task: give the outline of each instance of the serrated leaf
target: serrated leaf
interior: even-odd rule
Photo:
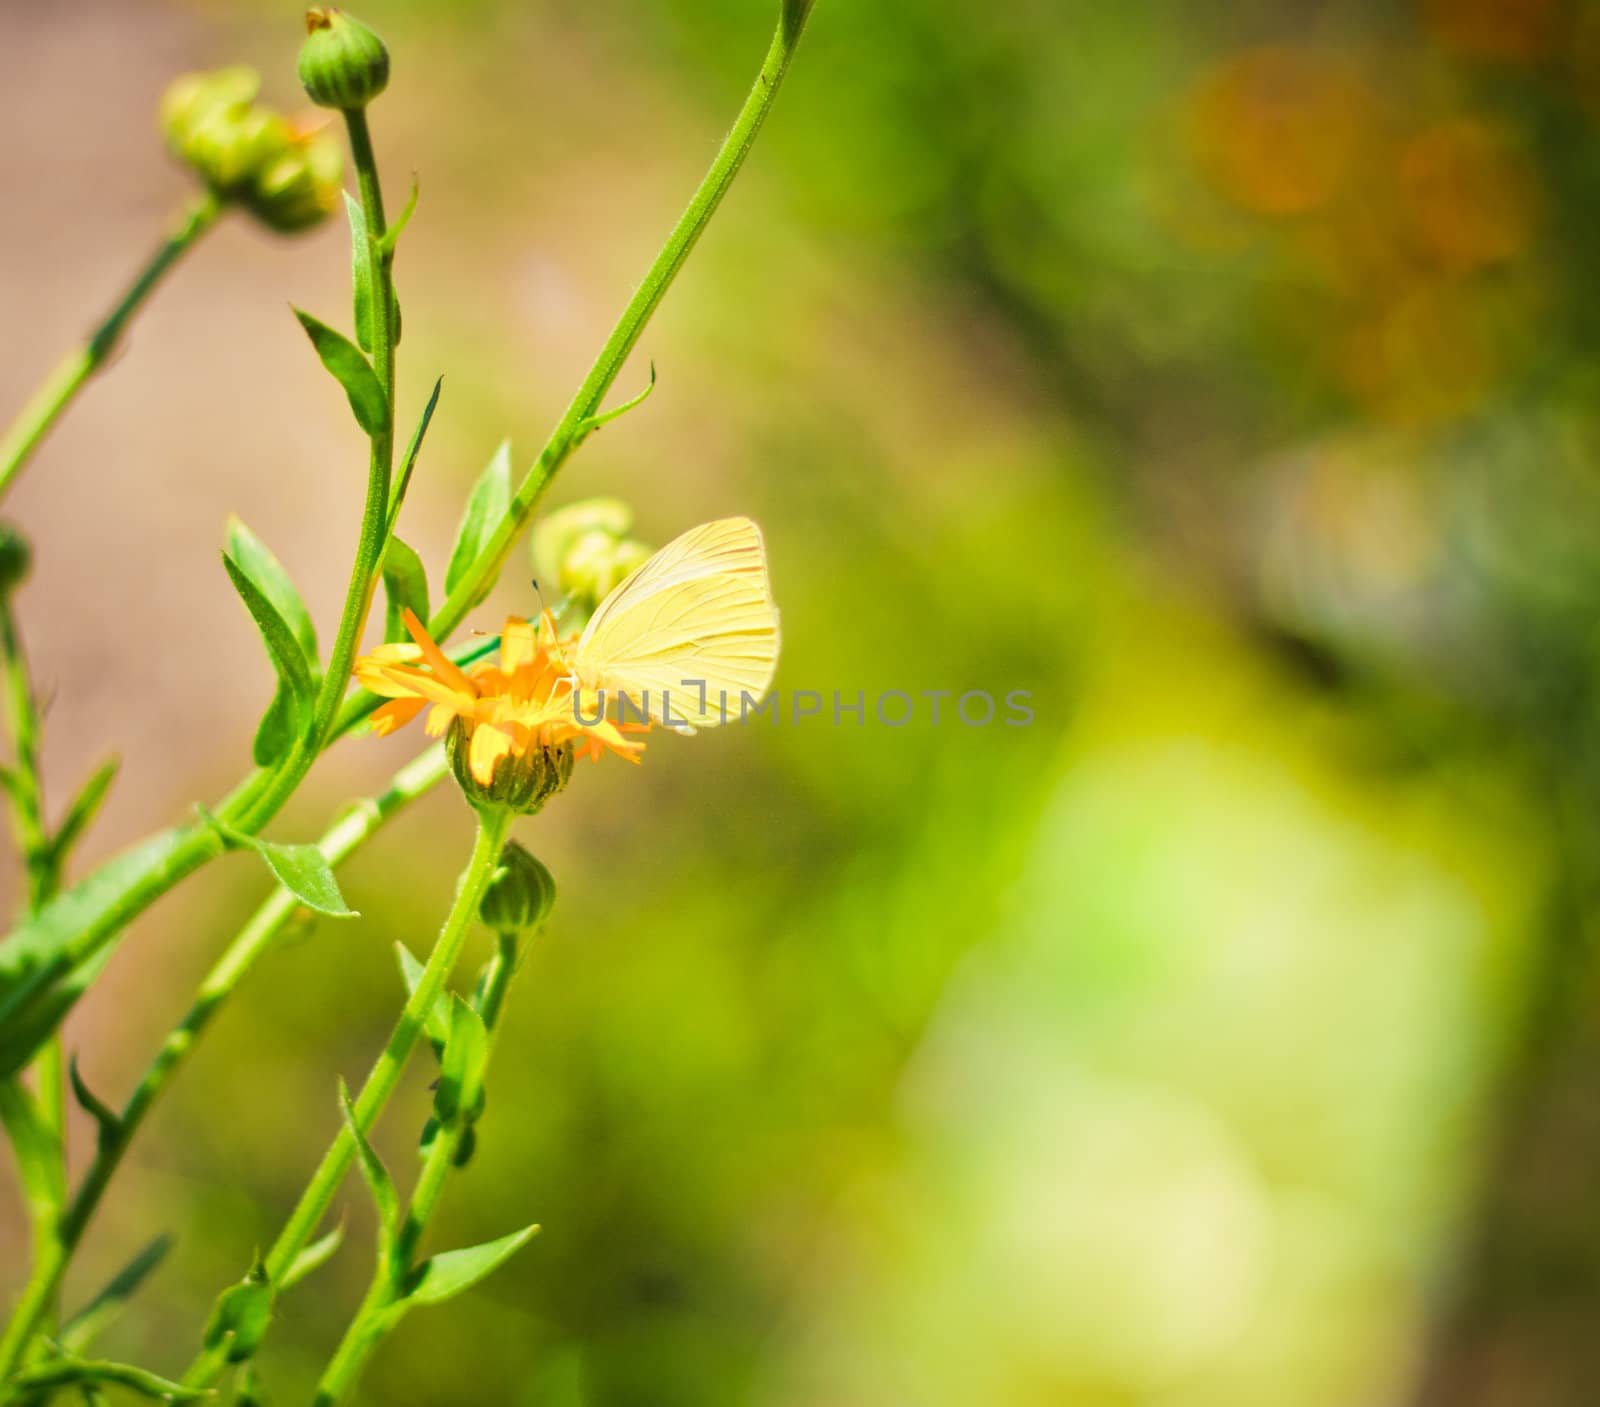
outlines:
[[[294,308],[295,315],[306,332],[324,366],[344,388],[356,421],[370,437],[384,432],[388,422],[388,402],[386,392],[366,356],[355,343],[306,312]]]
[[[441,1054],[450,1034],[450,1010],[446,994],[441,992],[436,998],[431,1008],[424,1016],[425,1033],[437,1050]],[[403,942],[397,941],[395,945],[401,972],[409,996],[414,994],[421,981],[425,969]]]
[[[372,1194],[384,1235],[386,1257],[398,1233],[400,1213],[398,1197],[392,1179],[382,1161],[359,1126],[347,1087],[341,1078],[339,1086],[340,1103],[345,1125],[355,1144],[359,1166]]]
[[[285,1291],[318,1269],[336,1253],[342,1243],[344,1229],[342,1223],[330,1232],[299,1252],[282,1278],[281,1287]]]
[[[229,515],[225,531],[225,552],[260,589],[286,623],[315,671],[318,658],[317,636],[314,623],[302,597],[286,570],[275,556],[236,515]]]
[[[270,656],[280,679],[295,700],[298,710],[309,710],[315,691],[311,664],[290,625],[273,602],[238,562],[224,551],[223,558],[224,566],[266,644]]]
[[[354,324],[357,343],[362,351],[370,354],[373,349],[373,321],[377,295],[371,276],[374,250],[371,245],[368,225],[362,205],[346,191],[345,202],[351,232]]]
[[[407,1296],[413,1304],[439,1304],[457,1296],[486,1278],[532,1238],[540,1228],[535,1224],[494,1241],[459,1250],[436,1254],[417,1267],[408,1281]]]
[[[441,1123],[448,1124],[460,1114],[470,1118],[476,1117],[483,1090],[483,1078],[489,1052],[489,1040],[487,1030],[479,1013],[458,995],[452,994],[450,1005],[450,1028],[442,1060],[442,1074],[435,1091],[434,1113]]]
[[[422,622],[429,620],[429,600],[425,566],[417,553],[399,537],[392,537],[385,552],[382,574],[386,600],[385,641],[398,641],[410,638],[403,624],[403,612],[409,607]]]
[[[392,537],[426,433],[437,405],[442,388],[442,376],[436,380],[428,401],[403,457],[390,496],[387,517],[387,533]]]
[[[281,680],[272,700],[259,722],[252,744],[252,757],[257,766],[270,767],[289,750],[299,733],[303,716],[300,705],[286,683]]]
[[[209,1390],[189,1388],[135,1366],[100,1360],[88,1360],[67,1356],[61,1356],[21,1372],[11,1379],[12,1385],[25,1391],[43,1390],[78,1385],[108,1384],[120,1386],[153,1400],[181,1403],[200,1401],[212,1395]]]
[[[102,1148],[114,1140],[121,1131],[121,1118],[91,1091],[83,1079],[79,1070],[77,1053],[73,1053],[69,1061],[69,1080],[74,1096],[79,1104],[94,1120],[97,1126],[99,1144]]]
[[[232,846],[249,849],[261,856],[279,883],[310,909],[334,917],[358,917],[345,902],[327,858],[316,844],[288,844],[269,842],[247,834],[223,823],[200,807],[200,815]]]
[[[99,767],[90,777],[69,806],[51,842],[52,849],[58,861],[64,861],[97,815],[107,796],[120,767],[120,758],[113,757]]]
[[[64,1327],[59,1338],[61,1348],[71,1355],[81,1354],[99,1334],[120,1315],[146,1278],[154,1272],[171,1248],[172,1239],[161,1234],[150,1242],[80,1311]]]
[[[454,592],[509,511],[512,495],[511,442],[504,441],[474,486],[461,522],[446,574],[445,591],[447,596]],[[486,583],[482,590],[486,597],[490,584]]]

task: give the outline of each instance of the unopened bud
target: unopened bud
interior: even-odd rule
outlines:
[[[553,907],[556,895],[555,882],[548,869],[519,843],[507,842],[479,908],[479,917],[486,926],[499,934],[517,934],[537,927],[545,921]]]
[[[307,38],[301,48],[298,66],[299,77],[310,99],[319,106],[344,110],[362,109],[382,92],[388,83],[390,62],[388,50],[381,38],[367,26],[334,7],[315,7],[306,12]]]
[[[255,216],[274,231],[292,233],[314,226],[336,209],[340,195],[343,160],[338,144],[327,134],[319,133],[300,138],[295,147],[261,170],[242,201]]]
[[[531,542],[535,569],[543,581],[555,581],[580,617],[591,613],[607,595],[650,556],[649,546],[628,536],[634,514],[625,502],[612,498],[596,498],[577,502],[548,515],[535,526]]]

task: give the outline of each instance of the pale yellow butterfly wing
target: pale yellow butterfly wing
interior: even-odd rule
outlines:
[[[575,653],[575,672],[582,687],[640,701],[647,692],[651,720],[681,722],[697,729],[740,719],[742,700],[758,701],[772,683],[779,647],[778,613],[772,597],[762,536],[754,521],[738,516],[704,524],[681,535],[652,556],[602,602],[580,638]],[[663,720],[664,698],[670,700],[670,714]]]

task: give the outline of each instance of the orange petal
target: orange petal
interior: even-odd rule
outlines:
[[[438,677],[458,690],[470,695],[475,692],[467,675],[443,654],[413,611],[408,606],[403,613],[404,622],[426,661]]]
[[[396,699],[377,708],[372,715],[373,730],[380,737],[387,736],[411,721],[423,707],[422,700],[408,698]]]

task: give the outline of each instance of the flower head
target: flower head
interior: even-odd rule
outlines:
[[[596,759],[608,751],[635,762],[645,746],[626,735],[646,730],[644,724],[619,724],[598,716],[573,697],[572,638],[562,639],[548,610],[537,620],[509,619],[501,638],[498,665],[485,662],[463,669],[446,657],[412,611],[403,614],[412,642],[388,643],[356,661],[355,675],[366,688],[390,700],[373,713],[374,731],[386,736],[428,709],[425,729],[431,737],[451,733],[452,754],[463,756],[471,782],[486,789],[518,780],[505,775],[505,769],[543,769],[560,780],[555,787],[533,786],[541,801],[566,780],[560,769],[563,753],[568,773],[574,753]]]

